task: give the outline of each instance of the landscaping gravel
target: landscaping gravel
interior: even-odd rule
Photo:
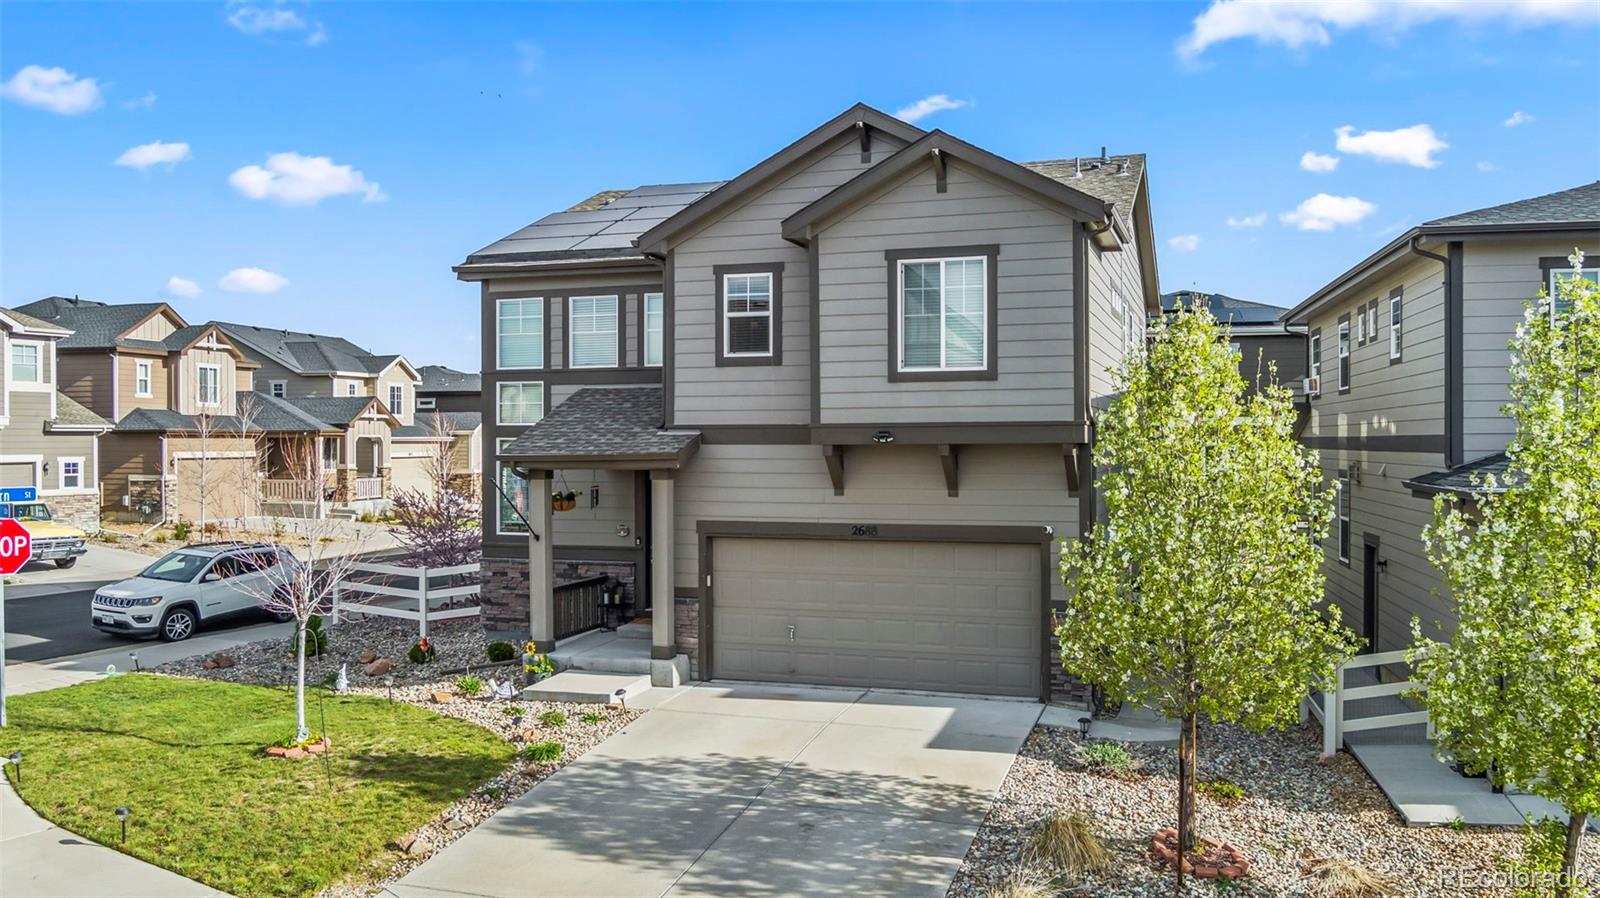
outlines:
[[[1495,898],[1511,895],[1511,890],[1480,886],[1473,876],[1498,874],[1506,860],[1520,856],[1522,840],[1519,830],[1479,828],[1407,828],[1353,758],[1342,753],[1327,763],[1319,762],[1320,740],[1315,727],[1255,735],[1226,725],[1200,727],[1200,779],[1224,778],[1244,787],[1245,798],[1231,804],[1199,796],[1199,834],[1220,838],[1243,848],[1254,864],[1250,875],[1234,884],[1190,881],[1189,895],[1294,896],[1311,894],[1304,864],[1310,859],[1337,855],[1394,878],[1393,895],[1420,898],[1468,895]],[[1122,898],[1173,895],[1173,873],[1151,860],[1150,835],[1176,819],[1176,749],[1170,746],[1127,744],[1142,771],[1124,780],[1087,772],[1075,756],[1086,740],[1074,730],[1037,726],[1018,755],[948,894],[952,898],[986,898],[994,888],[1016,878],[1043,879],[1058,872],[1026,866],[1020,858],[1033,825],[1048,812],[1081,812],[1093,822],[1114,859],[1111,868],[1095,876],[1063,877],[1052,894]],[[1586,835],[1584,871],[1600,878],[1600,837]]]

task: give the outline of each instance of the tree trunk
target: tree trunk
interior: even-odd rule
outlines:
[[[1576,893],[1577,869],[1582,839],[1587,823],[1587,813],[1572,813],[1569,820],[1561,877],[1556,889],[1556,898],[1570,898]]]
[[[296,643],[297,655],[296,718],[295,743],[303,742],[309,738],[308,729],[306,725],[305,700],[305,667],[307,635],[305,621],[298,622]]]
[[[1196,716],[1192,713],[1187,713],[1181,718],[1178,753],[1178,788],[1179,792],[1178,829],[1179,842],[1177,872],[1178,895],[1182,893],[1183,883],[1183,860],[1194,847],[1196,843],[1195,810],[1196,806],[1195,790],[1196,772]]]

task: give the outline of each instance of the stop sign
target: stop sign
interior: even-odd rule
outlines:
[[[27,530],[15,519],[0,519],[0,575],[12,574],[19,570],[31,557],[31,537]]]

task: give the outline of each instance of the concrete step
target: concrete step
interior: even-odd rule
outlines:
[[[642,621],[636,620],[623,625],[617,629],[616,633],[621,638],[650,640],[652,633],[650,620],[646,619]]]
[[[603,704],[615,701],[616,692],[622,689],[625,699],[630,699],[651,688],[651,679],[647,672],[644,676],[579,670],[566,670],[525,688],[519,695],[519,700],[557,702]]]

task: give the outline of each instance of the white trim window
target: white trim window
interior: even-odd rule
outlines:
[[[570,368],[589,368],[616,367],[618,362],[618,300],[616,296],[581,296],[570,298],[568,328],[570,351]]]
[[[13,340],[11,344],[11,354],[10,377],[12,382],[19,383],[39,384],[43,382],[42,353],[40,344]]]
[[[272,397],[281,399],[286,397],[286,380],[271,380],[269,383],[269,393]]]
[[[1600,268],[1584,268],[1580,269],[1562,268],[1551,270],[1547,287],[1551,301],[1551,319],[1553,323],[1572,308],[1572,303],[1563,296],[1561,285],[1580,279],[1589,281],[1600,287]]]
[[[987,319],[987,257],[971,257],[903,260],[899,262],[898,316],[899,320],[899,371],[981,371],[987,367],[987,334],[990,324]]]
[[[406,414],[405,407],[405,393],[404,386],[399,384],[390,384],[388,392],[389,411],[393,414],[402,417]]]
[[[545,300],[541,297],[496,300],[496,367],[502,369],[540,369],[545,365],[545,335],[544,318]]]
[[[773,353],[773,276],[771,272],[730,273],[723,276],[723,356],[728,358],[751,357],[771,357]]]
[[[196,402],[202,406],[216,406],[221,404],[220,391],[220,366],[212,364],[198,364],[196,368]]]
[[[62,490],[76,490],[84,488],[84,457],[58,457],[57,461],[58,483],[58,488]]]
[[[529,516],[529,502],[530,494],[529,481],[516,475],[512,467],[496,460],[495,464],[497,481],[499,485],[496,497],[496,533],[502,535],[521,535],[530,532],[525,520]],[[499,438],[496,442],[496,453],[504,450],[514,438]]]
[[[152,363],[147,360],[136,360],[135,367],[134,396],[138,398],[150,398],[152,394]]]
[[[358,384],[351,382],[346,384],[347,396],[358,396]]]
[[[1342,472],[1336,482],[1338,518],[1337,547],[1339,560],[1346,563],[1350,561],[1351,511],[1351,481],[1348,474]]]
[[[1368,342],[1376,342],[1379,338],[1379,321],[1378,312],[1379,304],[1378,300],[1372,300],[1366,308]]]
[[[497,410],[496,423],[503,425],[535,425],[544,416],[544,382],[502,382],[497,385]]]
[[[1338,389],[1342,391],[1348,389],[1350,385],[1350,322],[1346,320],[1338,323],[1338,343],[1337,347],[1338,359]]]
[[[1402,359],[1403,343],[1402,330],[1403,308],[1403,294],[1396,293],[1389,297],[1389,317],[1390,321],[1389,340],[1389,359],[1394,360]]]
[[[1320,330],[1310,334],[1308,345],[1308,371],[1311,378],[1316,381],[1320,389],[1322,369],[1321,360],[1322,339]]]
[[[658,367],[663,365],[664,355],[664,293],[644,293],[643,301],[644,365],[648,367]]]

